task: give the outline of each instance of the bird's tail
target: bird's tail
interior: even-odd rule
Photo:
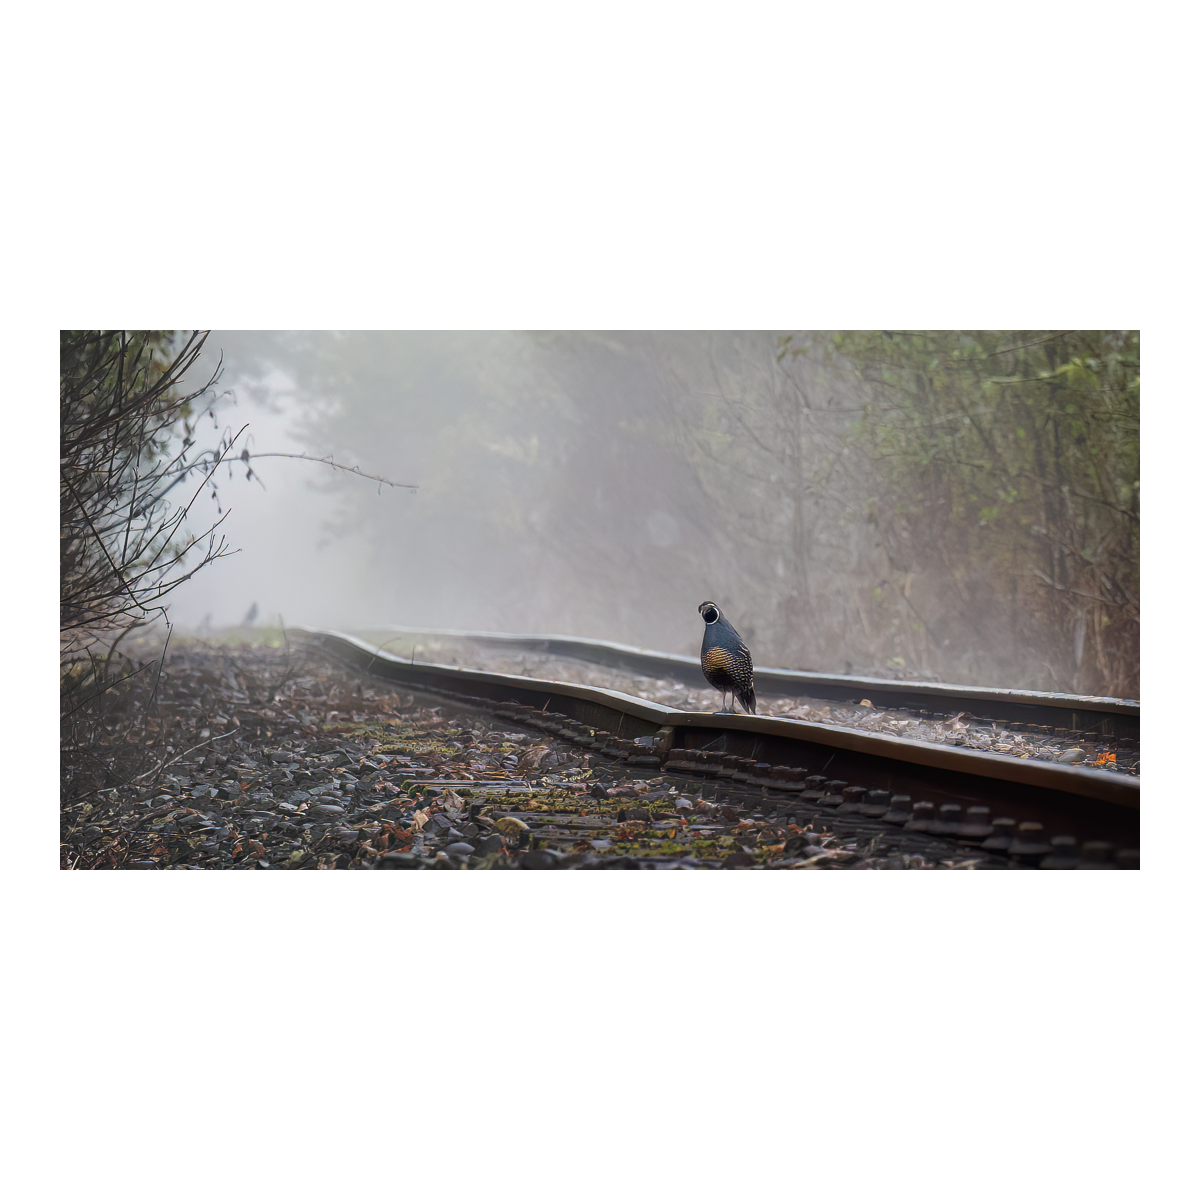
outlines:
[[[756,713],[756,700],[753,685],[746,687],[737,689],[735,693],[737,699],[748,713],[752,714]]]

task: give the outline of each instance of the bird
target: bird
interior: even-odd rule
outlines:
[[[706,601],[698,605],[698,611],[706,623],[701,651],[701,664],[704,675],[710,684],[722,693],[722,712],[736,712],[731,699],[726,709],[726,695],[731,692],[747,713],[756,713],[752,657],[748,647],[714,602]]]

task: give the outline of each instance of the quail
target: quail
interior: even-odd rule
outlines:
[[[753,674],[753,665],[750,651],[738,633],[712,601],[705,601],[697,608],[706,625],[701,652],[701,664],[705,677],[711,685],[722,693],[722,712],[735,711],[731,699],[726,709],[726,696],[731,692],[747,713],[756,713]]]

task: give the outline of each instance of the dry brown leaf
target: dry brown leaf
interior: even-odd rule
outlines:
[[[516,765],[516,769],[521,772],[529,772],[535,770],[550,752],[551,747],[547,745],[540,745],[527,748],[519,755]]]

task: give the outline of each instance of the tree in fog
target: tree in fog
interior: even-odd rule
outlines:
[[[1138,335],[1134,332],[991,332],[648,335],[663,370],[675,380],[671,410],[679,452],[692,466],[707,498],[700,563],[725,565],[725,603],[739,605],[763,662],[814,669],[929,674],[955,681],[1122,695],[1136,695],[1138,675]]]
[[[261,339],[253,373],[261,383],[273,368],[285,372],[310,415],[299,430],[309,447],[329,446],[378,472],[400,472],[422,484],[415,504],[390,503],[331,481],[330,538],[362,538],[375,597],[395,623],[420,623],[410,614],[430,611],[430,595],[439,598],[433,623],[559,631],[655,644],[693,630],[698,585],[689,585],[703,528],[699,505],[704,498],[690,469],[676,454],[663,380],[643,335],[552,333],[412,333],[284,334]]]
[[[877,628],[892,628],[894,645],[911,659],[980,683],[1003,679],[1011,684],[1098,694],[1137,695],[1139,671],[1139,334],[1135,331],[913,331],[836,334],[831,341],[847,387],[862,397],[862,410],[845,438],[847,447],[870,464],[870,490],[859,499],[861,518],[876,530],[887,568],[873,594]]]
[[[806,357],[782,355],[778,336],[764,331],[689,334],[687,342],[659,338],[664,365],[675,383],[671,413],[678,453],[690,465],[707,498],[706,544],[708,569],[724,590],[727,605],[738,604],[747,636],[755,635],[760,661],[813,669],[840,669],[862,654],[861,640],[852,629],[847,637],[847,611],[837,595],[855,568],[856,548],[847,525],[853,482],[845,477],[845,449],[838,437],[849,424],[845,400],[832,391],[822,370],[822,342],[805,340]]]

